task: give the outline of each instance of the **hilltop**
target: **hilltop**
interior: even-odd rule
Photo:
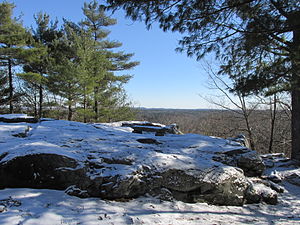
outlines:
[[[254,151],[249,150],[235,140],[192,134],[177,134],[170,132],[158,135],[150,130],[167,130],[173,126],[136,121],[101,124],[87,124],[62,120],[44,119],[38,122],[26,122],[27,115],[5,115],[1,117],[10,120],[18,117],[18,123],[7,121],[0,123],[0,165],[1,187],[6,189],[0,191],[0,205],[2,209],[0,220],[3,225],[8,221],[4,218],[12,218],[20,222],[39,221],[46,212],[61,220],[81,221],[85,224],[92,224],[98,222],[129,223],[138,224],[138,220],[166,223],[172,219],[164,216],[163,211],[172,211],[177,217],[171,223],[184,223],[188,221],[192,223],[220,221],[220,216],[210,218],[206,215],[200,215],[195,212],[207,209],[215,212],[220,211],[225,213],[242,211],[246,214],[255,209],[255,213],[250,220],[240,215],[233,219],[237,223],[241,220],[257,222],[263,213],[270,213],[262,220],[266,222],[270,220],[294,222],[299,221],[299,194],[299,187],[294,186],[299,178],[299,170],[292,162],[280,155],[272,155],[261,157]],[[35,206],[29,207],[29,200],[34,201],[36,205],[47,204],[39,212]],[[292,215],[287,215],[287,211],[282,209],[288,205],[295,210]],[[94,202],[102,203],[94,208],[95,215],[90,214],[91,206]],[[75,209],[82,205],[78,214],[70,213],[74,204]],[[141,127],[147,131],[132,133],[137,127]],[[23,207],[30,212],[27,216],[20,211]],[[70,204],[64,211],[57,210],[65,204]],[[105,215],[99,216],[99,211],[105,211]],[[112,206],[112,211],[103,209]],[[86,217],[94,218],[83,222]],[[124,206],[124,214],[119,212]],[[224,207],[215,205],[234,205]],[[185,215],[179,213],[182,208]],[[190,210],[190,217],[185,213]],[[37,190],[23,188],[39,188]],[[155,214],[161,215],[159,220]],[[134,212],[132,207],[139,211]],[[148,206],[152,208],[150,213]],[[138,213],[147,214],[143,216]],[[75,196],[68,196],[63,193]],[[243,208],[236,207],[243,205]]]

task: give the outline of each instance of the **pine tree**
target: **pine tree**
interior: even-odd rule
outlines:
[[[48,78],[48,83],[52,85],[48,85],[49,90],[56,95],[58,95],[66,99],[66,103],[68,108],[68,120],[72,120],[75,110],[74,106],[81,100],[81,96],[84,95],[86,88],[85,82],[87,82],[86,76],[82,75],[87,73],[86,72],[82,62],[81,56],[85,57],[90,54],[86,51],[81,52],[80,48],[88,49],[88,43],[82,44],[82,38],[84,38],[80,36],[80,28],[75,24],[71,22],[65,21],[63,32],[63,36],[56,41],[55,40],[54,47],[55,63],[53,63],[51,70],[50,76]]]
[[[122,52],[114,52],[113,49],[122,45],[118,42],[115,42],[107,40],[109,31],[103,29],[104,27],[115,24],[115,20],[105,16],[104,12],[99,7],[95,1],[89,4],[85,4],[83,9],[86,19],[78,24],[70,21],[64,20],[64,25],[62,31],[63,35],[53,42],[53,50],[51,53],[54,60],[51,64],[51,68],[50,72],[47,76],[47,87],[49,91],[64,98],[68,109],[68,119],[72,120],[74,116],[80,117],[83,122],[98,121],[106,122],[127,116],[131,116],[129,105],[126,101],[124,91],[122,85],[130,79],[131,75],[115,75],[114,71],[126,70],[131,68],[139,63],[129,61],[133,54],[126,54]]]
[[[8,100],[9,108],[9,112],[13,113],[14,109],[13,104],[19,97],[21,95],[15,92],[14,87],[13,67],[22,64],[24,60],[27,56],[28,51],[25,49],[27,40],[29,41],[30,36],[20,22],[12,16],[14,5],[8,2],[0,3],[0,56],[0,66],[6,68],[9,85],[9,102]]]
[[[86,18],[81,23],[85,31],[94,41],[94,50],[92,58],[93,63],[91,65],[91,73],[94,78],[94,104],[95,120],[99,119],[100,114],[105,114],[106,102],[110,99],[111,107],[114,107],[113,102],[118,103],[117,99],[112,99],[117,95],[112,92],[117,92],[122,90],[116,87],[127,82],[132,77],[127,75],[117,76],[112,72],[130,69],[139,64],[136,62],[128,62],[133,55],[134,54],[126,54],[122,52],[113,52],[113,49],[120,47],[122,44],[118,42],[106,40],[110,32],[104,28],[116,24],[116,20],[105,15],[104,11],[95,0],[88,4],[84,3],[83,12]],[[101,108],[103,112],[99,113],[99,108]],[[111,93],[109,97],[107,93]]]
[[[66,101],[68,108],[68,119],[71,120],[75,110],[74,106],[76,105],[83,109],[76,109],[77,113],[82,117],[84,122],[88,122],[91,116],[94,117],[94,113],[90,110],[91,100],[93,93],[95,80],[92,73],[93,64],[90,62],[96,63],[95,59],[93,62],[94,49],[94,40],[91,39],[89,34],[84,31],[81,26],[69,21],[65,21],[63,31],[63,36],[56,41],[54,49],[55,62],[52,66],[51,72],[48,78],[49,84],[49,90],[55,94],[63,97]],[[97,62],[101,64],[101,56]]]
[[[35,16],[36,25],[37,25],[36,30],[32,30],[33,34],[32,36],[34,40],[30,47],[35,50],[35,54],[27,59],[27,63],[23,66],[24,73],[18,75],[28,82],[29,82],[39,89],[39,104],[38,117],[41,118],[43,113],[44,91],[47,85],[47,77],[50,72],[51,64],[53,61],[54,41],[60,37],[60,32],[57,27],[57,21],[51,23],[49,15],[40,13]]]

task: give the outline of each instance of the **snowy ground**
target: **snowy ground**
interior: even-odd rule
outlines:
[[[66,195],[63,191],[26,189],[6,189],[0,191],[0,211],[3,210],[0,214],[0,224],[6,225],[21,224],[47,224],[51,225],[66,224],[70,225],[81,224],[186,224],[300,224],[300,188],[286,183],[286,192],[280,196],[279,205],[254,204],[241,207],[208,205],[204,203],[190,204],[177,201],[173,202],[162,201],[149,197],[144,197],[126,202],[104,201],[96,198],[90,199],[82,199]]]
[[[8,189],[0,190],[0,225],[27,224],[49,224],[53,225],[64,224],[74,225],[81,224],[185,224],[300,224],[300,187],[285,182],[279,185],[284,185],[285,192],[279,195],[279,203],[275,205],[258,204],[246,205],[242,207],[208,205],[204,203],[190,204],[177,201],[171,202],[163,201],[150,197],[144,197],[125,202],[107,201],[95,198],[83,199],[66,195],[64,191],[28,189]],[[115,135],[111,137],[112,125],[98,125],[98,129],[91,125],[82,125],[74,122],[58,121],[54,123],[49,121],[41,124],[31,124],[29,128],[27,124],[0,124],[0,153],[7,151],[13,153],[2,159],[3,160],[30,152],[46,152],[59,150],[63,154],[76,158],[79,152],[86,151],[86,149],[99,148],[103,146],[112,148],[111,143],[120,143],[117,149],[126,150],[130,147],[130,156],[140,160],[148,160],[147,158],[141,159],[141,155],[136,149],[141,146],[135,139],[140,136],[132,136],[130,128],[119,128],[117,123],[114,129]],[[205,162],[205,152],[211,152],[217,149],[226,150],[234,147],[222,139],[195,135],[179,136],[175,138],[171,135],[164,137],[155,137],[164,144],[155,147],[157,151],[151,151],[150,147],[143,147],[143,151],[160,156],[163,151],[169,153],[168,158],[162,158],[165,166],[173,161],[171,156],[191,158],[191,162],[197,160],[206,165],[209,161]],[[114,150],[111,157],[124,157],[122,152]],[[18,137],[20,133],[25,131],[29,133],[29,138],[25,139]],[[271,169],[284,172],[290,168],[275,168]],[[58,125],[66,127],[63,133],[58,129]],[[176,160],[176,164],[183,167],[189,165],[180,165]],[[180,146],[180,155],[176,153]],[[70,151],[74,148],[78,151]],[[147,134],[142,137],[148,138]]]

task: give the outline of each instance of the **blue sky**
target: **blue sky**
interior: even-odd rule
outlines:
[[[162,31],[155,25],[149,32],[143,23],[133,21],[124,18],[124,13],[121,11],[111,16],[118,20],[118,24],[110,27],[111,33],[108,39],[121,41],[124,45],[119,49],[129,53],[135,53],[134,60],[140,61],[140,65],[128,73],[135,75],[125,87],[129,97],[135,106],[141,107],[162,108],[207,108],[211,106],[199,97],[199,94],[204,95],[210,92],[207,88],[207,76],[202,68],[201,63],[192,58],[189,58],[184,54],[174,52],[181,35],[174,33],[166,33]],[[62,18],[77,22],[83,19],[82,8],[84,2],[89,2],[82,0],[53,0],[49,1],[37,0],[9,0],[16,5],[14,12],[15,16],[22,15],[23,24],[27,27],[35,24],[33,15],[41,11],[49,14],[53,19],[57,18],[60,22]]]

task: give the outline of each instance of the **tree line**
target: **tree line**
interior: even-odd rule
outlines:
[[[284,153],[287,157],[291,157],[291,144],[290,121],[290,112],[285,109],[277,102],[276,116],[275,120],[271,120],[274,116],[274,108],[269,105],[264,105],[256,106],[254,110],[251,108],[247,108],[247,123],[242,110],[212,109],[201,110],[165,109],[141,109],[136,115],[138,120],[144,120],[157,123],[168,124],[176,123],[179,127],[179,130],[185,133],[195,133],[208,136],[213,136],[228,139],[236,137],[244,134],[247,138],[250,147],[261,154],[278,153]],[[269,103],[274,104],[274,102],[267,102]],[[251,136],[249,135],[249,131],[251,132]],[[250,131],[248,126],[251,126]]]
[[[2,112],[16,113],[26,111],[38,118],[48,115],[47,110],[52,108],[52,113],[60,111],[67,115],[68,120],[76,119],[84,122],[95,121],[100,121],[104,122],[128,118],[132,116],[132,111],[124,90],[123,85],[131,79],[132,75],[115,75],[119,71],[126,71],[140,64],[131,60],[133,55],[117,50],[122,44],[108,39],[109,33],[108,27],[116,24],[116,20],[107,16],[95,0],[85,4],[82,8],[84,19],[78,23],[64,19],[61,27],[57,20],[52,20],[47,13],[38,13],[34,16],[36,25],[32,28],[25,28],[19,20],[13,16],[14,4],[6,2],[0,3],[0,105]]]

